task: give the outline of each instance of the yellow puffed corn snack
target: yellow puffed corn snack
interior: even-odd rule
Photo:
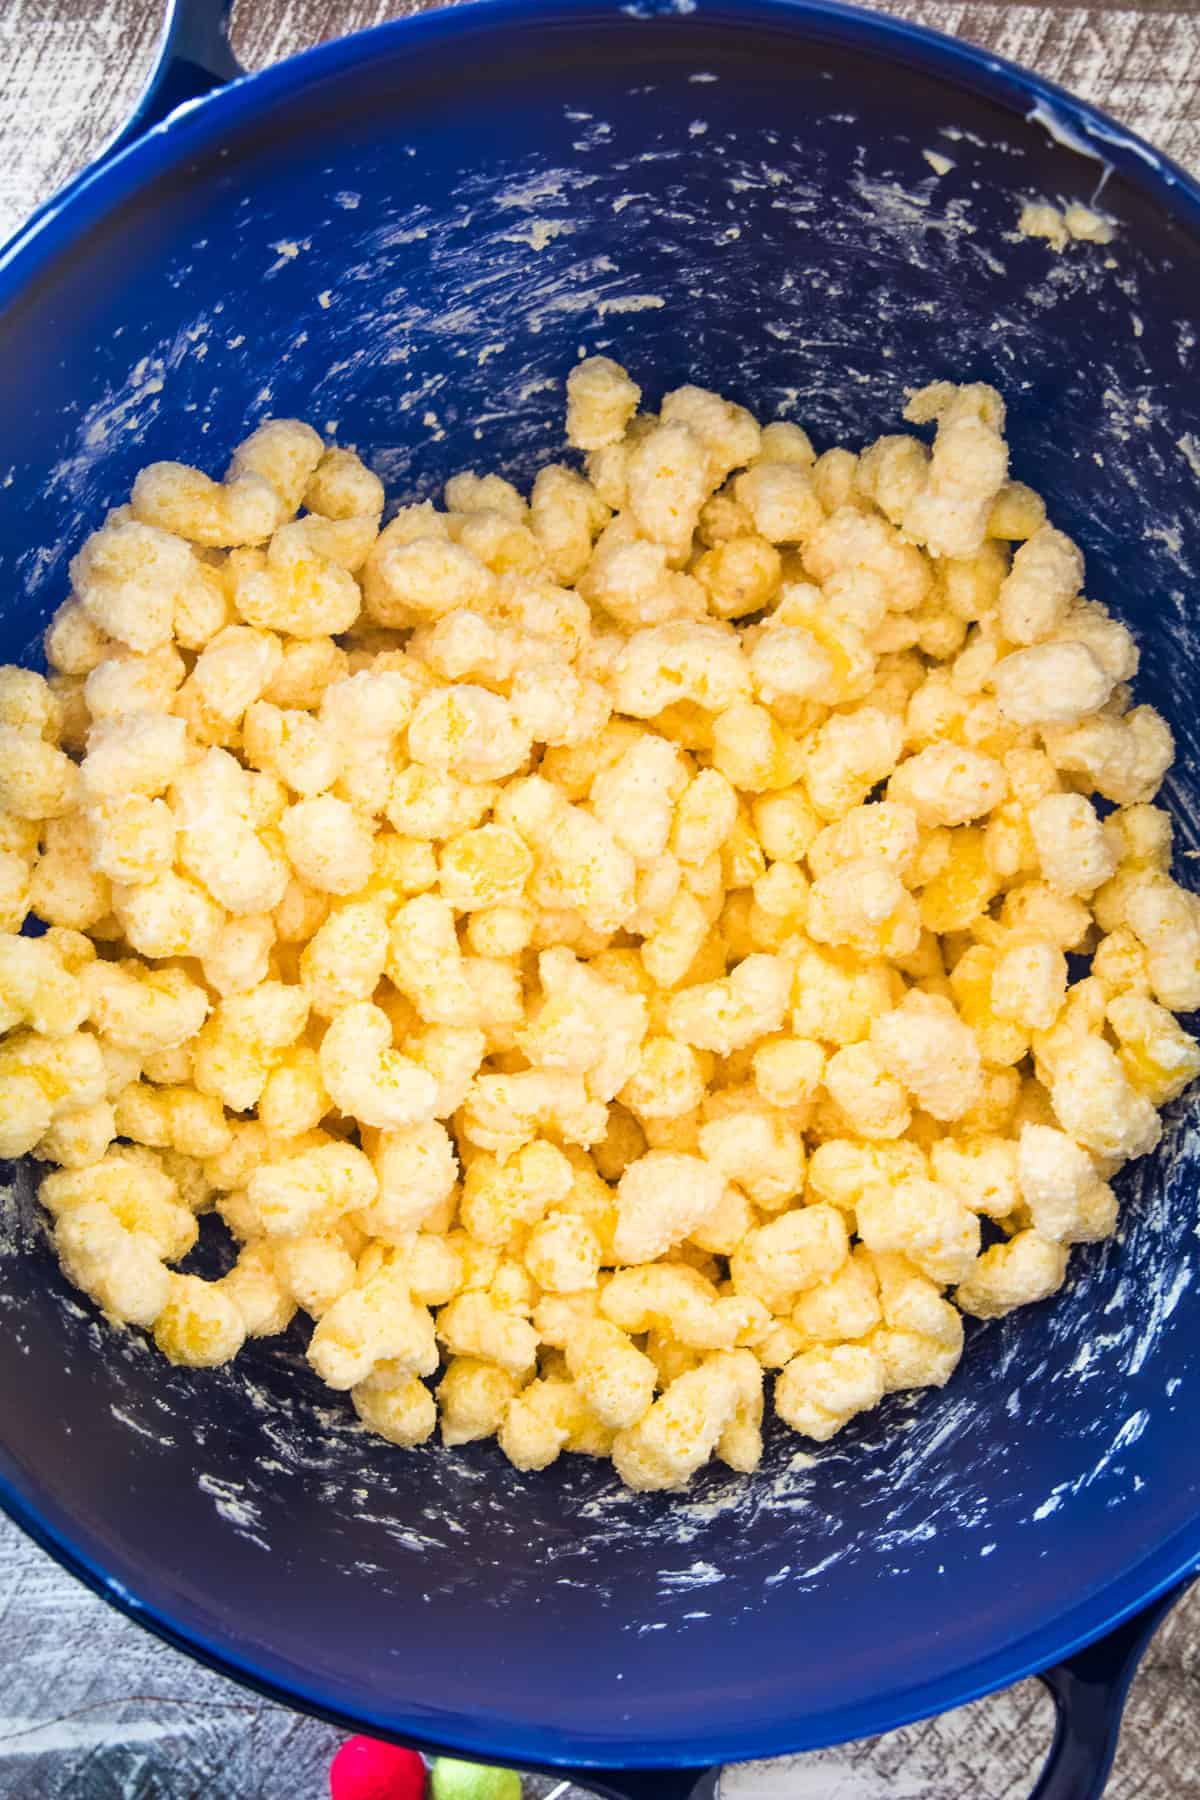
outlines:
[[[760,1459],[765,1374],[782,1422],[820,1444],[895,1390],[943,1386],[963,1353],[963,1314],[989,1319],[1058,1291],[1072,1250],[1115,1230],[1114,1173],[1158,1141],[1160,1114],[1200,1073],[1200,1048],[1173,1016],[1200,1007],[1200,900],[1171,878],[1171,819],[1153,801],[1174,755],[1169,727],[1131,694],[1137,643],[1083,588],[1083,555],[1009,469],[1003,400],[990,386],[935,381],[909,397],[906,431],[818,456],[805,432],[691,384],[667,392],[653,413],[624,367],[598,355],[579,360],[565,383],[569,461],[546,461],[526,496],[499,474],[467,470],[383,523],[385,489],[361,455],[293,419],[260,423],[220,472],[159,461],[78,550],[44,644],[50,675],[0,668],[0,1155],[34,1155],[62,1269],[115,1326],[140,1327],[171,1362],[203,1370],[305,1317],[310,1367],[375,1437],[400,1449],[492,1439],[519,1470],[544,1470],[564,1453],[607,1458],[631,1488],[678,1491],[712,1458],[749,1473]],[[229,1231],[235,1258],[217,1281],[185,1271],[202,1212]]]

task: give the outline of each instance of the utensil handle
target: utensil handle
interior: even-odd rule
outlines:
[[[1195,1577],[1189,1577],[1101,1639],[1039,1675],[1055,1702],[1056,1721],[1053,1745],[1030,1800],[1102,1800],[1117,1746],[1125,1701],[1138,1664],[1163,1619]]]
[[[544,1770],[545,1774],[573,1784],[605,1800],[717,1800],[720,1767],[705,1769],[643,1769],[609,1770],[584,1769],[574,1770],[559,1768]]]

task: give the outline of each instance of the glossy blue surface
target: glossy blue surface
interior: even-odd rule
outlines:
[[[503,465],[522,480],[558,450],[563,376],[582,348],[618,355],[655,393],[688,378],[804,423],[822,446],[895,429],[906,386],[940,376],[993,380],[1008,398],[1015,464],[1089,553],[1089,587],[1144,633],[1140,693],[1166,710],[1180,738],[1180,767],[1168,790],[1182,847],[1197,845],[1197,640],[1190,625],[1200,468],[1194,346],[1200,278],[1200,199],[1181,173],[1092,113],[965,47],[839,8],[771,4],[481,4],[384,27],[233,86],[127,151],[0,261],[2,656],[19,656],[64,592],[67,557],[144,461],[167,455],[218,469],[248,422],[298,412],[367,451],[397,498],[429,494],[457,467]],[[578,1462],[522,1478],[492,1450],[401,1453],[364,1437],[297,1358],[301,1340],[250,1349],[229,1372],[188,1375],[101,1324],[64,1284],[46,1250],[25,1167],[0,1205],[0,1498],[71,1566],[178,1642],[298,1703],[370,1727],[512,1761],[660,1765],[733,1760],[867,1734],[945,1708],[1048,1663],[1136,1608],[1200,1557],[1196,1149],[1183,1110],[1160,1153],[1126,1185],[1121,1241],[1077,1252],[1063,1298],[973,1334],[963,1365],[944,1393],[896,1398],[809,1459],[780,1431],[754,1482],[710,1473],[685,1500],[614,1495],[608,1471]],[[1013,233],[1023,195],[1086,199],[1111,161],[1102,201],[1120,226],[1112,252],[1079,246],[1061,258]],[[1075,150],[1026,117],[1040,101]],[[939,177],[922,152],[953,160]]]

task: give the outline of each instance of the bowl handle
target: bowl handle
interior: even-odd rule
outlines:
[[[0,260],[5,260],[103,166],[141,135],[166,121],[174,111],[244,73],[233,54],[227,34],[233,0],[166,0],[162,27],[151,70],[128,118],[103,145],[95,157],[35,210],[0,252]]]
[[[1031,1800],[1101,1800],[1117,1747],[1125,1701],[1138,1664],[1163,1619],[1195,1578],[1190,1576],[1108,1634],[1039,1675],[1055,1701],[1056,1723],[1052,1746]]]
[[[165,120],[179,106],[196,99],[244,73],[231,48],[228,32],[233,0],[166,0],[164,20],[151,71],[128,119],[102,149],[92,168],[116,153],[142,133]]]

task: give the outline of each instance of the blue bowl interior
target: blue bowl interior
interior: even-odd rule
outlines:
[[[560,450],[564,376],[578,355],[603,350],[628,363],[649,394],[689,379],[807,427],[821,447],[896,430],[906,387],[939,377],[994,381],[1008,400],[1014,464],[1088,552],[1091,591],[1137,627],[1145,650],[1138,692],[1168,713],[1181,757],[1166,790],[1183,849],[1195,845],[1196,642],[1189,619],[1200,459],[1193,352],[1200,267],[1196,196],[1150,158],[1117,146],[1102,200],[1120,227],[1111,251],[1080,245],[1061,257],[1014,233],[1022,197],[1089,198],[1102,169],[1026,117],[1038,95],[995,63],[865,16],[749,0],[740,5],[467,6],[330,48],[229,92],[126,155],[0,271],[0,562],[5,580],[0,655],[20,658],[66,590],[66,560],[146,460],[170,456],[220,471],[233,443],[262,416],[297,413],[367,452],[398,500],[434,494],[455,469],[500,467],[523,482]],[[616,1492],[610,1470],[573,1459],[536,1478],[516,1475],[493,1448],[402,1453],[365,1436],[306,1369],[298,1330],[212,1375],[172,1371],[134,1336],[109,1330],[56,1272],[23,1165],[0,1201],[0,1491],[17,1515],[121,1603],[228,1667],[339,1717],[515,1759],[661,1763],[735,1759],[875,1731],[1025,1673],[1134,1606],[1196,1557],[1200,1438],[1188,1425],[1198,1379],[1194,1113],[1180,1104],[1158,1155],[1124,1178],[1120,1238],[1074,1254],[1068,1293],[971,1336],[963,1364],[945,1392],[894,1398],[822,1450],[775,1429],[755,1480],[708,1472],[682,1500]]]

